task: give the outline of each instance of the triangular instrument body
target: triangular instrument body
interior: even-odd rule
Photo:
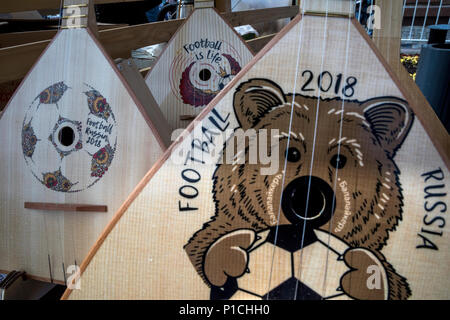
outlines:
[[[297,17],[259,53],[211,103],[138,186],[82,265],[82,290],[67,291],[66,296],[72,299],[108,298],[143,299],[353,299],[409,299],[449,298],[450,232],[446,218],[449,179],[448,151],[435,144],[433,137],[444,132],[438,123],[425,123],[417,116],[421,107],[411,100],[356,20],[337,16],[326,17],[306,14]],[[235,151],[230,142],[240,133],[236,129],[255,130],[258,142],[257,163],[252,165],[251,143],[246,140],[245,148]],[[223,131],[228,132],[226,148],[220,138]],[[264,129],[271,134],[264,141]],[[226,159],[226,153],[231,149],[231,158]]]
[[[170,125],[172,129],[185,128],[216,95],[221,89],[227,85],[250,60],[253,56],[246,44],[233,28],[225,21],[215,9],[211,8],[195,9],[168,43],[168,45],[146,77],[146,82]]]
[[[92,33],[87,28],[76,28],[60,31],[20,85],[0,119],[0,140],[3,147],[0,155],[2,183],[0,189],[0,270],[24,270],[31,276],[50,281],[64,281],[67,275],[62,272],[73,273],[76,267],[69,270],[69,266],[78,266],[113,215],[140,180],[162,154],[168,143],[168,136],[157,132],[157,126],[165,126],[163,116],[156,117],[148,112],[149,108],[160,112],[157,106],[143,106],[139,101],[113,62],[105,53]]]

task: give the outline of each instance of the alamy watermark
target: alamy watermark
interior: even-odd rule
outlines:
[[[198,162],[207,165],[226,164],[234,166],[243,164],[256,165],[260,165],[260,175],[271,175],[275,174],[279,171],[280,157],[284,156],[285,150],[280,150],[280,142],[281,138],[287,138],[289,134],[281,132],[277,129],[252,129],[244,130],[240,128],[235,130],[229,129],[222,131],[210,129],[205,129],[199,125],[200,130],[195,129],[190,133],[181,129],[175,130],[172,135],[172,141],[179,139],[188,140],[190,144],[189,148],[178,148],[173,151],[170,161],[176,165],[184,165],[187,157],[196,158]]]

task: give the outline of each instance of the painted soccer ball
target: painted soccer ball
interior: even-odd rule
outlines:
[[[113,160],[116,151],[117,135],[116,120],[112,108],[101,93],[87,84],[75,85],[71,86],[64,82],[58,82],[48,87],[38,94],[26,112],[22,127],[22,148],[24,159],[34,177],[48,189],[60,192],[80,192],[90,187],[100,180],[106,173]]]
[[[239,278],[229,278],[227,282],[222,288],[214,287],[211,291],[211,299],[250,300],[314,300],[351,299],[340,291],[340,277],[349,270],[337,252],[346,250],[346,246],[331,235],[330,249],[324,241],[328,241],[328,234],[321,231],[316,230],[317,240],[301,249],[302,239],[284,239],[280,237],[274,238],[271,230],[259,234],[259,239],[251,248],[249,254],[249,262],[247,272]],[[331,246],[335,245],[336,249]]]
[[[169,69],[171,90],[173,94],[185,104],[195,107],[200,107],[208,105],[211,100],[238,74],[241,69],[240,62],[241,58],[235,47],[223,40],[202,39],[186,45],[176,55]]]

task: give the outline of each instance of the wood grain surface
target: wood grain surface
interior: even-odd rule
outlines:
[[[0,270],[22,269],[35,278],[64,282],[68,266],[79,264],[119,207],[144,175],[162,154],[170,140],[167,131],[168,126],[163,117],[154,117],[160,111],[156,105],[142,104],[119,71],[89,30],[84,28],[74,28],[60,31],[21,84],[0,117],[0,140],[5,150],[0,153],[2,184],[0,188]],[[62,206],[61,210],[50,212],[48,206],[36,208],[25,203],[43,203]],[[87,212],[86,204],[107,206],[107,212]],[[66,210],[69,204],[77,206],[73,213]]]
[[[304,15],[297,17],[256,56],[201,113],[149,172],[122,205],[83,263],[80,289],[66,291],[64,299],[208,299],[213,298],[278,299],[332,298],[343,299],[449,299],[450,232],[446,219],[449,180],[448,137],[429,107],[421,103],[389,65],[358,23],[353,19]],[[221,161],[227,150],[219,135],[226,127],[235,136],[235,129],[278,129],[280,163],[275,173],[260,173],[268,165],[248,163],[249,149],[244,147],[245,163],[238,164],[238,153],[231,163]],[[310,208],[302,211],[307,198],[311,200]],[[369,276],[375,274],[377,282],[368,284]],[[309,232],[302,238],[300,225]],[[308,212],[319,213],[309,219]]]
[[[146,82],[167,120],[172,130],[186,127],[190,122],[183,119],[198,115],[201,111],[214,97],[252,58],[252,53],[242,39],[224,19],[212,7],[203,9],[196,9],[174,35],[146,77]]]

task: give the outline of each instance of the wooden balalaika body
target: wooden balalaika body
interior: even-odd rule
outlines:
[[[166,48],[146,77],[146,82],[172,129],[185,128],[240,71],[251,59],[253,55],[244,41],[228,22],[226,22],[214,8],[214,1],[195,0],[195,9],[178,30],[169,42]]]
[[[143,95],[132,91],[117,67],[105,53],[88,25],[92,26],[89,16],[91,9],[87,1],[64,1],[64,15],[61,29],[17,90],[0,119],[0,139],[2,147],[0,154],[2,183],[0,187],[0,271],[25,270],[29,276],[46,281],[64,282],[66,277],[73,274],[88,251],[127,196],[162,153],[168,144],[168,127],[157,105],[142,104],[135,95]]]
[[[421,116],[432,111],[412,100],[359,24],[351,15],[354,10],[350,1],[306,1],[302,3],[302,13],[256,56],[208,106],[136,188],[82,265],[81,290],[68,290],[64,298],[77,299],[449,299],[450,232],[447,217],[449,174],[449,143],[436,143],[445,132],[438,119]]]

